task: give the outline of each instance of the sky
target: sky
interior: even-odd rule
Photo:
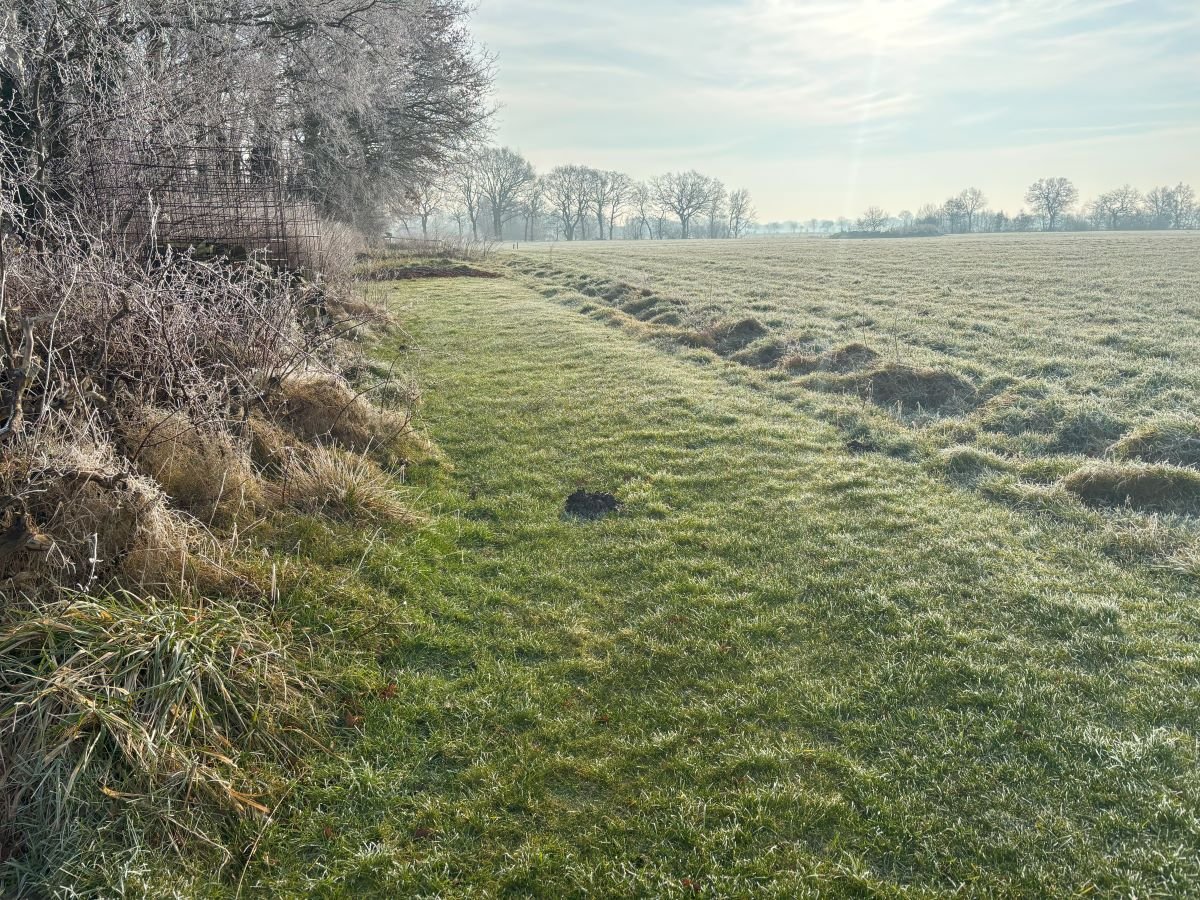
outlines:
[[[1040,177],[1066,175],[1086,198],[1129,182],[1143,190],[1184,180],[1200,188],[1200,0],[603,0],[479,0],[472,32],[496,58],[497,142],[521,150],[541,171],[566,162],[624,171],[638,178],[692,168],[752,192],[760,221],[859,216],[869,204],[893,213],[944,200],[969,185],[984,189],[991,208],[1018,211],[1027,185]]]

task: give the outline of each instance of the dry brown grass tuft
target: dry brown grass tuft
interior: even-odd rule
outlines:
[[[261,507],[263,499],[262,487],[252,468],[248,448],[236,442],[226,430],[195,425],[180,413],[146,408],[135,421],[126,426],[124,438],[132,460],[142,473],[154,479],[175,502],[206,524],[222,526],[241,521]]]
[[[283,404],[280,421],[305,440],[332,439],[349,448],[364,450],[379,440],[375,411],[362,395],[354,390],[344,379],[331,373],[310,371],[293,374],[283,379],[280,388]]]
[[[1200,473],[1190,469],[1160,464],[1123,464],[1101,463],[1085,467],[1063,479],[1063,487],[1087,504],[1102,507],[1127,506],[1143,510],[1165,512],[1192,512],[1200,508]]]
[[[370,458],[335,447],[319,446],[296,450],[278,482],[269,488],[279,503],[300,510],[336,518],[412,524],[420,519],[406,507],[393,485],[392,479]]]
[[[46,553],[18,553],[0,564],[0,581],[15,594],[49,597],[62,587],[77,591],[105,587],[116,581],[136,588],[178,587],[187,575],[196,573],[200,564],[191,552],[202,529],[172,509],[168,499],[153,480],[130,471],[111,448],[97,445],[80,432],[59,432],[52,449],[16,455],[0,472],[0,489],[51,542]],[[17,451],[29,451],[29,447],[17,445]]]

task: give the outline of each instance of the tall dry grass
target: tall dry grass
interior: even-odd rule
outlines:
[[[315,278],[173,250],[147,255],[109,242],[76,222],[43,227],[36,236],[0,235],[0,707],[0,894],[14,872],[48,871],[114,853],[139,854],[153,832],[155,853],[179,851],[198,841],[216,847],[228,818],[261,815],[273,800],[261,772],[287,766],[300,740],[321,730],[312,711],[321,704],[318,680],[308,675],[306,645],[269,611],[273,588],[258,565],[237,560],[240,533],[255,524],[298,514],[399,523],[415,521],[382,465],[395,466],[421,445],[410,426],[418,394],[406,379],[369,380],[354,342],[367,328],[391,326],[342,276]],[[354,245],[348,235],[338,256],[348,273]]]

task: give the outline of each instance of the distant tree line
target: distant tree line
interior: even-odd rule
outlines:
[[[979,188],[970,187],[940,203],[925,203],[914,213],[906,209],[894,216],[878,206],[870,206],[855,222],[845,218],[834,220],[810,220],[804,230],[821,233],[855,233],[865,235],[908,235],[1038,231],[1155,230],[1200,228],[1200,209],[1195,192],[1190,185],[1160,186],[1143,193],[1128,184],[1102,194],[1081,205],[1078,188],[1063,176],[1038,179],[1026,190],[1025,201],[1029,206],[1012,215],[989,208],[986,196]],[[768,223],[766,232],[799,231],[799,223]]]
[[[756,215],[748,190],[730,190],[718,179],[693,171],[669,172],[641,183],[625,173],[579,165],[560,165],[540,175],[524,156],[508,147],[485,147],[460,155],[445,173],[420,180],[409,193],[400,215],[399,228],[410,236],[512,241],[645,239],[740,238],[754,230]]]

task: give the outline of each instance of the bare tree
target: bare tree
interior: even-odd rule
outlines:
[[[566,239],[572,241],[576,239],[576,233],[588,210],[591,198],[589,169],[576,165],[557,166],[544,179],[545,196],[553,215],[561,225]]]
[[[946,200],[942,207],[943,218],[949,223],[949,229],[951,233],[961,233],[967,220],[967,213],[962,200],[958,197],[951,197]]]
[[[909,210],[906,209],[901,211],[898,215],[902,228],[907,231],[911,229],[915,218],[913,213]]]
[[[1195,192],[1190,185],[1179,183],[1171,192],[1171,203],[1172,227],[1177,229],[1188,228],[1195,224],[1200,216],[1200,210],[1197,209]]]
[[[589,168],[586,169],[588,198],[598,228],[597,239],[604,240],[605,234],[605,228],[609,221],[608,213],[614,186],[614,177],[618,173]]]
[[[611,180],[612,180],[609,203],[609,239],[612,239],[617,218],[632,200],[635,186],[633,181],[629,176],[619,172],[610,172]]]
[[[455,223],[457,230],[457,235],[460,241],[465,237],[466,226],[470,219],[469,214],[463,205],[456,205],[450,208],[448,215],[450,219]]]
[[[650,220],[654,210],[654,203],[652,191],[648,185],[638,181],[632,188],[630,203],[633,209],[634,217],[638,224],[637,237],[641,239],[643,228],[646,232],[647,237],[652,239],[655,234]]]
[[[661,209],[677,218],[680,224],[682,238],[687,239],[690,235],[690,226],[694,217],[709,207],[713,201],[716,191],[721,187],[719,183],[693,170],[682,173],[668,173],[652,180],[651,189],[655,198]]]
[[[726,191],[723,183],[718,180],[714,179],[710,196],[710,200],[707,207],[708,221],[707,237],[711,239],[722,237],[722,231],[725,227],[726,203]]]
[[[1167,185],[1150,190],[1145,197],[1145,211],[1152,227],[1161,228],[1169,228],[1173,225],[1175,199],[1173,189]]]
[[[969,187],[961,192],[957,199],[967,220],[967,232],[974,232],[976,223],[976,215],[987,205],[987,199],[984,193],[977,187]]]
[[[420,180],[409,192],[407,210],[420,219],[423,239],[429,240],[429,224],[433,216],[437,214],[443,207],[446,201],[446,191],[438,180],[430,178]]]
[[[1053,231],[1064,213],[1069,212],[1078,201],[1078,190],[1071,181],[1063,177],[1041,178],[1028,188],[1025,198],[1037,214],[1041,216],[1045,230]]]
[[[540,239],[545,211],[546,196],[544,179],[538,178],[527,186],[521,197],[521,208],[525,221],[524,238],[531,241]]]
[[[491,78],[491,61],[477,52],[464,25],[469,9],[464,0],[123,0],[119,3],[66,0],[25,0],[7,5],[3,14],[4,95],[0,132],[36,161],[42,196],[64,195],[84,155],[101,142],[150,135],[157,146],[205,145],[272,159],[290,183],[329,216],[370,229],[382,226],[417,182],[439,171],[482,129],[490,113],[486,100]]]
[[[944,207],[930,203],[925,203],[917,210],[915,224],[931,226],[935,227],[942,230],[945,222]]]
[[[518,200],[521,194],[536,178],[532,165],[524,157],[507,147],[499,148],[490,147],[481,151],[475,158],[477,168],[480,193],[487,201],[491,211],[493,234],[496,239],[502,239],[504,225],[519,213]]]
[[[858,221],[858,227],[862,230],[873,232],[879,232],[886,224],[889,218],[889,214],[881,208],[877,206],[870,206],[863,214]]]
[[[473,240],[479,240],[479,220],[484,199],[479,171],[474,155],[465,155],[459,158],[453,170],[453,186],[470,226]]]
[[[728,233],[731,238],[737,239],[745,235],[748,230],[753,227],[755,218],[757,214],[752,204],[749,191],[743,188],[732,192],[729,197],[728,206]]]
[[[1138,215],[1143,199],[1139,191],[1128,185],[1100,195],[1092,204],[1093,217],[1101,224],[1111,230],[1115,230]]]

